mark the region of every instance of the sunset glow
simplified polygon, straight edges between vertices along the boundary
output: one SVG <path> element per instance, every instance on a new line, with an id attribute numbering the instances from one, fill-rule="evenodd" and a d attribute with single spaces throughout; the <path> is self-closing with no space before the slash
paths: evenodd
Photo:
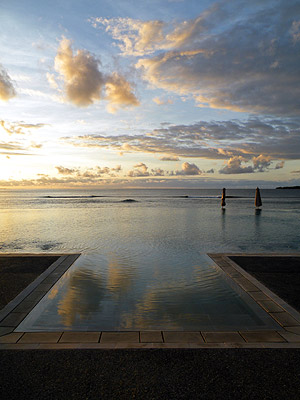
<path id="1" fill-rule="evenodd" d="M 34 1 L 3 0 L 0 6 L 1 39 L 0 82 L 0 188 L 43 187 L 57 188 L 80 187 L 118 188 L 133 187 L 186 188 L 251 187 L 270 187 L 300 185 L 300 104 L 300 6 L 299 1 L 285 1 L 267 0 L 263 2 L 196 0 L 154 0 L 148 3 L 130 0 L 44 1 L 38 4 Z"/>

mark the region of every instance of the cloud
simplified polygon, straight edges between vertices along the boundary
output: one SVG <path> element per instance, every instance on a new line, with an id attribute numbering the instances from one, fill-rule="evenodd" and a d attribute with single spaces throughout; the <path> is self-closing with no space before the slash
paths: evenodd
<path id="1" fill-rule="evenodd" d="M 253 157 L 253 163 L 254 169 L 260 172 L 263 172 L 270 166 L 271 162 L 271 158 L 270 156 L 266 156 L 261 154 L 262 155 L 256 156 L 258 157 Z"/>
<path id="2" fill-rule="evenodd" d="M 280 161 L 282 162 L 278 162 L 275 166 L 275 169 L 282 169 L 284 166 L 285 162 L 284 161 Z"/>
<path id="3" fill-rule="evenodd" d="M 6 71 L 0 63 L 0 100 L 5 101 L 7 101 L 12 98 L 16 96 L 16 92 L 11 79 Z"/>
<path id="4" fill-rule="evenodd" d="M 164 161 L 179 161 L 179 157 L 175 156 L 162 156 L 164 157 L 160 157 L 159 160 Z"/>
<path id="5" fill-rule="evenodd" d="M 56 168 L 59 174 L 66 175 L 71 175 L 75 174 L 79 172 L 78 168 L 68 168 L 61 166 L 57 166 L 54 168 Z"/>
<path id="6" fill-rule="evenodd" d="M 173 104 L 173 100 L 169 98 L 170 99 L 162 99 L 158 97 L 154 97 L 156 98 L 153 98 L 153 102 L 154 102 L 158 105 L 162 105 Z"/>
<path id="7" fill-rule="evenodd" d="M 199 107 L 208 107 L 242 112 L 261 113 L 269 115 L 299 115 L 300 79 L 298 67 L 300 63 L 300 22 L 294 18 L 299 14 L 300 8 L 298 0 L 282 1 L 268 0 L 262 3 L 239 0 L 217 2 L 195 18 L 183 21 L 162 22 L 157 20 L 145 21 L 123 18 L 94 18 L 90 21 L 97 28 L 104 27 L 119 47 L 124 57 L 129 55 L 138 57 L 136 65 L 142 72 L 144 79 L 154 87 L 193 97 Z"/>
<path id="8" fill-rule="evenodd" d="M 30 132 L 30 129 L 39 129 L 45 126 L 47 126 L 47 124 L 39 123 L 35 124 L 29 123 L 24 123 L 23 121 L 17 122 L 9 122 L 2 120 L 0 120 L 0 125 L 4 130 L 4 131 L 10 135 L 15 134 L 24 134 Z"/>
<path id="9" fill-rule="evenodd" d="M 70 168 L 65 167 L 61 166 L 56 166 L 58 174 L 70 177 L 70 176 L 74 177 L 83 183 L 87 181 L 91 183 L 95 180 L 96 181 L 104 175 L 108 177 L 113 177 L 121 171 L 122 167 L 119 165 L 113 168 L 96 166 L 92 168 L 88 168 L 84 169 L 78 167 Z"/>
<path id="10" fill-rule="evenodd" d="M 187 162 L 184 162 L 182 165 L 182 169 L 181 171 L 177 171 L 176 170 L 175 175 L 201 175 L 202 173 L 202 172 L 195 164 L 191 164 Z"/>
<path id="11" fill-rule="evenodd" d="M 71 45 L 71 41 L 65 38 L 63 38 L 60 43 L 57 54 L 55 58 L 55 70 L 60 74 L 64 81 L 66 99 L 77 106 L 85 107 L 93 103 L 101 98 L 101 94 L 105 81 L 103 75 L 98 68 L 100 61 L 95 58 L 92 54 L 84 50 L 77 50 L 74 56 Z M 54 80 L 54 76 L 50 76 L 52 81 Z"/>
<path id="12" fill-rule="evenodd" d="M 252 158 L 253 166 L 242 166 L 242 163 L 246 163 L 249 162 L 249 159 L 241 156 L 235 156 L 229 159 L 226 166 L 219 171 L 219 173 L 224 174 L 238 174 L 245 173 L 264 172 L 270 167 L 271 163 L 271 157 L 261 154 L 258 156 Z M 276 165 L 281 165 L 283 166 L 284 162 L 283 163 L 279 163 Z"/>
<path id="13" fill-rule="evenodd" d="M 133 166 L 134 169 L 129 171 L 128 174 L 129 177 L 142 177 L 149 176 L 150 174 L 148 170 L 148 167 L 143 163 L 139 163 Z"/>
<path id="14" fill-rule="evenodd" d="M 114 113 L 120 108 L 124 108 L 130 106 L 137 106 L 140 104 L 135 95 L 133 94 L 131 85 L 126 80 L 122 75 L 118 75 L 117 73 L 113 73 L 107 80 L 106 85 L 106 94 L 105 98 L 109 103 L 108 107 L 108 111 Z"/>
<path id="15" fill-rule="evenodd" d="M 242 162 L 248 162 L 246 161 L 248 160 L 241 156 L 235 156 L 231 158 L 230 158 L 227 164 L 224 168 L 220 169 L 219 172 L 221 174 L 234 174 L 249 173 L 253 173 L 254 171 L 253 167 L 249 166 L 245 167 L 241 166 Z"/>
<path id="16" fill-rule="evenodd" d="M 120 49 L 124 55 L 133 55 L 137 56 L 152 53 L 157 48 L 159 48 L 164 41 L 163 29 L 165 25 L 163 22 L 154 20 L 155 21 L 146 21 L 136 20 L 129 18 L 103 18 L 91 18 L 90 21 L 95 28 L 104 27 L 106 31 L 111 33 L 112 37 L 117 40 Z"/>
<path id="17" fill-rule="evenodd" d="M 220 160 L 227 160 L 235 156 L 241 156 L 250 161 L 254 157 L 264 156 L 271 158 L 267 162 L 274 160 L 279 161 L 300 159 L 300 119 L 251 118 L 245 121 L 234 120 L 230 121 L 202 121 L 189 125 L 171 125 L 155 129 L 148 134 L 126 135 L 101 135 L 97 134 L 63 138 L 64 141 L 75 146 L 84 147 L 110 149 L 119 152 L 162 154 L 161 161 L 177 161 L 178 157 L 191 158 L 200 158 Z M 257 163 L 262 160 L 258 158 Z"/>
<path id="18" fill-rule="evenodd" d="M 60 43 L 57 54 L 55 58 L 55 69 L 59 75 L 59 79 L 57 80 L 53 74 L 47 73 L 47 78 L 51 87 L 57 90 L 64 95 L 64 100 L 73 104 L 79 107 L 86 107 L 99 101 L 104 99 L 108 101 L 108 110 L 113 113 L 120 108 L 124 108 L 130 106 L 138 106 L 139 102 L 133 92 L 130 84 L 123 75 L 114 72 L 111 74 L 104 74 L 99 69 L 101 63 L 96 57 L 86 50 L 77 50 L 74 55 L 70 40 L 63 37 Z M 63 80 L 64 86 L 63 91 L 59 86 L 58 81 Z"/>

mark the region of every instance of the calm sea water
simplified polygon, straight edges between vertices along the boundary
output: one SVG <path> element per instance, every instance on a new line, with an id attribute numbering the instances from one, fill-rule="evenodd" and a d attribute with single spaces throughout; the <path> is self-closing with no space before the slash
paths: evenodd
<path id="1" fill-rule="evenodd" d="M 204 254 L 208 252 L 299 252 L 299 242 L 300 190 L 262 190 L 263 209 L 258 213 L 254 207 L 254 190 L 227 190 L 228 196 L 226 210 L 222 211 L 220 205 L 221 190 L 200 190 L 144 190 L 86 191 L 80 190 L 0 192 L 0 247 L 2 252 L 79 252 L 83 254 L 29 316 L 20 329 L 33 330 L 90 330 L 175 329 L 240 329 L 244 327 L 258 329 L 265 326 L 255 310 L 242 301 L 240 293 L 232 289 L 218 268 Z"/>
<path id="2" fill-rule="evenodd" d="M 64 252 L 73 251 L 88 254 L 98 253 L 105 254 L 112 254 L 116 257 L 132 257 L 136 254 L 154 254 L 170 252 L 182 254 L 230 251 L 239 252 L 299 252 L 300 212 L 300 190 L 262 190 L 263 207 L 260 213 L 256 213 L 254 206 L 254 190 L 227 190 L 227 195 L 237 197 L 227 199 L 226 212 L 220 209 L 220 190 L 166 190 L 116 190 L 112 191 L 96 190 L 0 191 L 0 251 L 5 252 Z M 127 199 L 132 199 L 137 202 L 123 202 Z"/>

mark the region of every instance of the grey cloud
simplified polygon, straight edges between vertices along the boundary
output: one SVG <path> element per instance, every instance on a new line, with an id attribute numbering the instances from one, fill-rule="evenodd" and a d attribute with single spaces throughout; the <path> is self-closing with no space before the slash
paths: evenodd
<path id="1" fill-rule="evenodd" d="M 164 157 L 160 157 L 159 160 L 162 161 L 179 161 L 179 157 L 175 156 L 162 156 Z"/>
<path id="2" fill-rule="evenodd" d="M 145 79 L 154 86 L 181 94 L 190 94 L 195 98 L 199 106 L 276 115 L 299 115 L 300 81 L 299 67 L 300 61 L 300 40 L 295 40 L 298 34 L 298 26 L 294 19 L 300 12 L 299 2 L 294 0 L 287 2 L 266 1 L 263 8 L 253 5 L 251 12 L 244 12 L 249 6 L 249 2 L 243 1 L 221 2 L 214 9 L 204 13 L 195 19 L 186 22 L 178 34 L 182 40 L 176 40 L 171 51 L 163 51 L 151 57 L 140 59 L 137 63 L 137 67 L 142 69 Z"/>
<path id="3" fill-rule="evenodd" d="M 175 159 L 181 157 L 189 158 L 226 159 L 236 156 L 242 156 L 249 160 L 258 156 L 270 157 L 270 160 L 295 160 L 300 159 L 300 119 L 267 119 L 251 118 L 246 121 L 200 121 L 191 125 L 171 125 L 167 127 L 155 129 L 149 134 L 141 135 L 88 135 L 63 138 L 63 140 L 75 146 L 114 149 L 119 152 L 163 154 L 162 158 L 166 161 L 166 158 Z M 267 166 L 261 164 L 262 169 Z M 261 157 L 257 162 L 262 161 Z"/>
<path id="4" fill-rule="evenodd" d="M 0 100 L 5 101 L 7 101 L 12 98 L 16 96 L 16 92 L 11 79 L 6 71 L 0 63 Z"/>

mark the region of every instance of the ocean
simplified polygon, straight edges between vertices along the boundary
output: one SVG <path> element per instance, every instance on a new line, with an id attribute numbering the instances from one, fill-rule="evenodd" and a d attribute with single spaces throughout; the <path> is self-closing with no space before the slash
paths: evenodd
<path id="1" fill-rule="evenodd" d="M 300 224 L 300 190 L 261 190 L 263 204 L 261 212 L 256 211 L 254 205 L 255 189 L 227 190 L 226 210 L 222 211 L 220 205 L 221 190 L 205 189 L 191 190 L 179 189 L 89 190 L 0 190 L 0 252 L 80 252 L 86 254 L 113 254 L 117 257 L 124 255 L 145 254 L 169 251 L 182 254 L 216 252 L 299 252 Z"/>

